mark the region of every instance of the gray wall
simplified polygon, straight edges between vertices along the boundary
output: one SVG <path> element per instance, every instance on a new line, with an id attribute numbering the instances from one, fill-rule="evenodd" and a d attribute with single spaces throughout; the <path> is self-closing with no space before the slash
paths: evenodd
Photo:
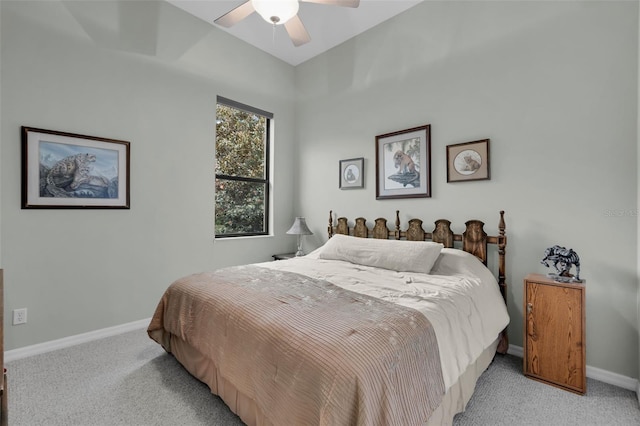
<path id="1" fill-rule="evenodd" d="M 468 218 L 482 218 L 489 233 L 497 232 L 498 210 L 505 209 L 509 242 L 507 250 L 508 305 L 512 321 L 509 327 L 510 343 L 522 346 L 522 279 L 529 272 L 549 272 L 539 263 L 545 248 L 557 243 L 575 249 L 580 256 L 587 289 L 587 364 L 634 378 L 638 377 L 637 254 L 637 158 L 638 2 L 435 2 L 429 1 L 296 68 L 298 124 L 296 128 L 300 142 L 300 209 L 316 234 L 307 243 L 316 246 L 324 241 L 329 208 L 341 216 L 393 219 L 396 208 L 405 224 L 410 217 L 425 218 L 427 231 L 436 219 L 448 217 L 459 232 Z M 375 135 L 424 124 L 432 125 L 432 199 L 375 200 Z M 446 145 L 485 138 L 491 138 L 491 181 L 446 183 Z M 365 190 L 338 190 L 338 160 L 365 156 Z"/>
<path id="2" fill-rule="evenodd" d="M 162 2 L 6 2 L 0 3 L 0 42 L 2 118 L 0 122 L 0 255 L 6 278 L 6 349 L 11 349 L 149 317 L 162 291 L 174 278 L 199 270 L 269 259 L 272 253 L 291 250 L 295 243 L 285 232 L 294 214 L 304 214 L 315 235 L 306 239 L 307 250 L 324 243 L 329 208 L 343 216 L 392 217 L 398 208 L 403 218 L 451 219 L 457 231 L 470 216 L 484 220 L 490 233 L 496 232 L 499 209 L 507 212 L 510 333 L 512 343 L 522 345 L 522 278 L 529 272 L 548 272 L 539 263 L 543 249 L 557 242 L 573 248 L 581 255 L 587 286 L 587 356 L 589 365 L 638 378 L 638 221 L 633 214 L 637 201 L 638 7 L 637 2 L 426 2 L 295 69 Z M 22 125 L 128 140 L 132 143 L 131 211 L 20 210 L 20 129 Z M 276 237 L 212 242 L 213 120 L 216 95 L 222 95 L 276 113 L 274 205 Z M 375 135 L 423 124 L 432 124 L 432 199 L 375 201 Z M 445 145 L 490 137 L 492 178 L 483 182 L 446 184 Z M 338 190 L 338 160 L 365 156 L 365 190 Z M 11 309 L 28 307 L 29 324 L 9 326 Z M 135 25 L 118 25 L 125 16 L 135 16 Z"/>
<path id="3" fill-rule="evenodd" d="M 1 137 L 2 266 L 5 270 L 6 349 L 12 349 L 150 317 L 163 291 L 174 279 L 192 272 L 234 264 L 269 260 L 272 254 L 294 249 L 295 239 L 285 234 L 294 216 L 292 175 L 287 167 L 293 161 L 294 68 L 163 2 L 2 2 L 1 47 L 2 132 Z M 22 125 L 131 141 L 131 210 L 20 210 L 20 129 Z M 275 113 L 275 237 L 213 241 L 213 167 L 216 94 Z M 10 326 L 11 309 L 28 307 L 28 324 Z M 135 26 L 124 19 L 134 16 Z"/>
<path id="4" fill-rule="evenodd" d="M 2 118 L 1 120 L 2 114 L 2 85 L 0 84 L 0 142 L 2 136 Z M 1 219 L 2 215 L 2 201 L 0 196 L 0 243 L 2 240 L 2 223 Z M 2 148 L 0 143 L 0 175 L 1 177 L 2 165 Z M 1 74 L 2 66 L 2 56 L 0 53 L 0 83 L 2 78 L 2 72 Z M 2 265 L 2 244 L 0 244 L 0 268 Z M 1 33 L 2 9 L 0 6 L 0 35 Z M 1 186 L 0 188 L 0 195 L 1 193 Z M 1 38 L 0 43 L 1 45 Z"/>

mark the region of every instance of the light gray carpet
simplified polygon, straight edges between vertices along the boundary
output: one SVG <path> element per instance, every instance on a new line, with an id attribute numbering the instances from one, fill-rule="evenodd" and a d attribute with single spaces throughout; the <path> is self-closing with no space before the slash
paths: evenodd
<path id="1" fill-rule="evenodd" d="M 139 330 L 8 363 L 9 393 L 9 420 L 11 425 L 23 426 L 163 425 L 194 425 L 241 426 L 242 422 L 203 384 L 191 376 L 169 355 L 158 345 L 147 337 L 145 330 Z M 454 425 L 640 425 L 640 411 L 635 393 L 592 380 L 588 380 L 588 392 L 586 396 L 579 396 L 525 378 L 521 372 L 521 359 L 510 356 L 498 356 L 478 382 L 477 389 L 465 413 L 456 416 Z"/>
<path id="2" fill-rule="evenodd" d="M 531 426 L 544 425 L 623 426 L 640 425 L 640 409 L 635 392 L 624 389 L 587 378 L 587 394 L 583 396 L 566 391 L 526 378 L 522 373 L 522 358 L 506 355 L 497 355 L 490 367 L 479 379 L 473 396 L 464 413 L 458 414 L 453 421 L 455 426 L 485 425 L 500 426 L 514 425 Z"/>

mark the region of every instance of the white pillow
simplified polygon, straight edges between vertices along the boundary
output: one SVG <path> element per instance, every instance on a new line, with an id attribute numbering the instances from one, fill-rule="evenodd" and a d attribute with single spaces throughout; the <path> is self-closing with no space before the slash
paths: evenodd
<path id="1" fill-rule="evenodd" d="M 383 239 L 353 237 L 340 234 L 336 234 L 323 245 L 319 254 L 320 259 L 341 260 L 361 265 L 377 267 L 402 272 L 416 272 L 429 274 L 443 247 L 440 243 L 421 241 L 391 240 Z"/>

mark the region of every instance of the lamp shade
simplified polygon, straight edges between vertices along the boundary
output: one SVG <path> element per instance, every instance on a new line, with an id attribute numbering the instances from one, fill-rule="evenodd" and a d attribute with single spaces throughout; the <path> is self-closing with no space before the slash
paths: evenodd
<path id="1" fill-rule="evenodd" d="M 285 23 L 296 15 L 299 9 L 299 5 L 298 0 L 252 0 L 253 7 L 264 20 L 275 25 L 280 25 Z"/>
<path id="2" fill-rule="evenodd" d="M 295 235 L 314 235 L 307 226 L 305 218 L 301 217 L 296 217 L 294 222 L 290 229 L 285 233 Z"/>

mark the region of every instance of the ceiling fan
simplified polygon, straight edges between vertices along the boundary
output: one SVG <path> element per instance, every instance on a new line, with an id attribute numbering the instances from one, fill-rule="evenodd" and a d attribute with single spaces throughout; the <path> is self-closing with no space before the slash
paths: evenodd
<path id="1" fill-rule="evenodd" d="M 214 23 L 228 28 L 245 18 L 254 12 L 258 12 L 262 18 L 271 24 L 276 25 L 284 25 L 287 32 L 293 43 L 296 47 L 304 44 L 310 41 L 310 37 L 307 31 L 298 15 L 299 1 L 322 4 L 355 8 L 359 6 L 360 0 L 247 0 L 247 1 L 218 18 L 214 20 Z"/>

